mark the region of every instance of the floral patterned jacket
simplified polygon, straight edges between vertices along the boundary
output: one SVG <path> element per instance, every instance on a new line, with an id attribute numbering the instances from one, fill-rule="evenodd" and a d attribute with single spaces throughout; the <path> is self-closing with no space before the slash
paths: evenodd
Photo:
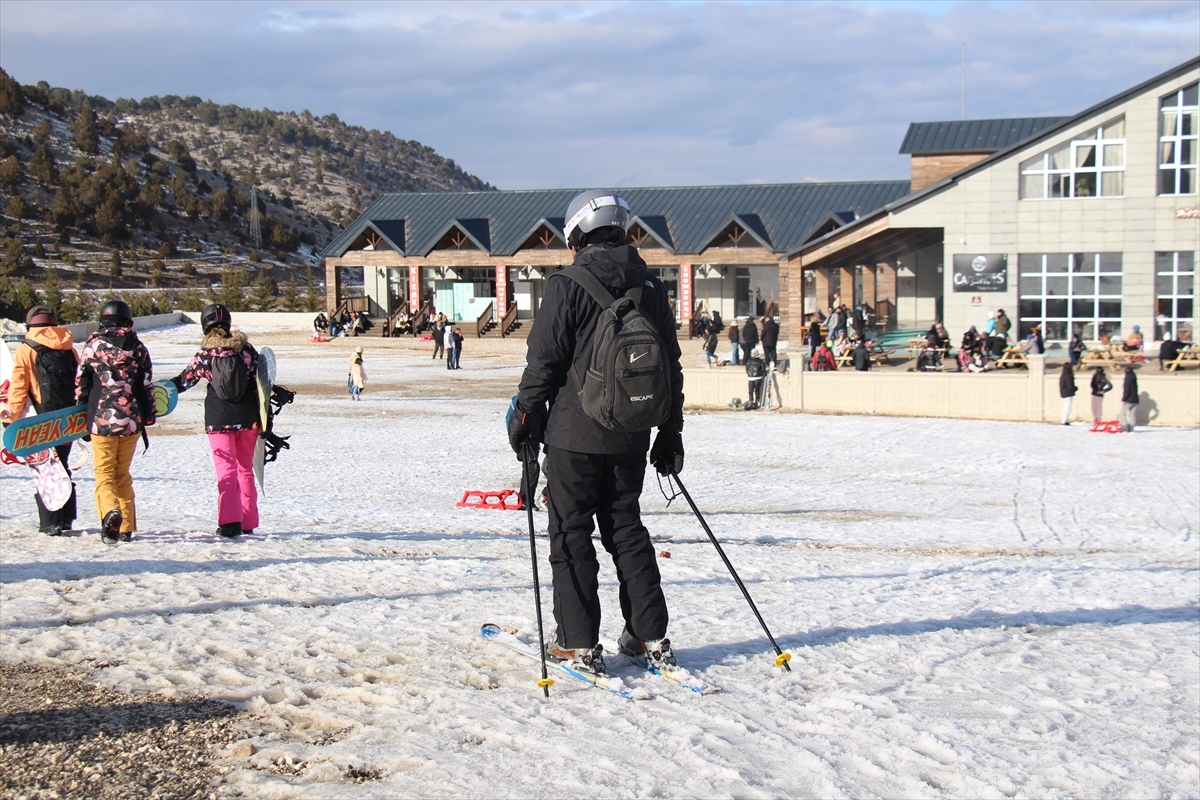
<path id="1" fill-rule="evenodd" d="M 225 433 L 261 428 L 260 414 L 256 381 L 259 354 L 241 331 L 234 331 L 228 335 L 220 329 L 215 329 L 204 337 L 201 349 L 195 354 L 187 367 L 177 376 L 171 379 L 181 393 L 193 387 L 202 379 L 212 382 L 212 359 L 229 356 L 239 356 L 247 372 L 247 391 L 240 401 L 226 401 L 217 396 L 210 386 L 205 396 L 205 428 L 207 433 Z"/>
<path id="2" fill-rule="evenodd" d="M 76 403 L 88 403 L 89 432 L 93 435 L 108 436 L 129 436 L 136 435 L 155 422 L 152 363 L 147 349 L 130 327 L 102 327 L 86 339 L 76 377 Z"/>

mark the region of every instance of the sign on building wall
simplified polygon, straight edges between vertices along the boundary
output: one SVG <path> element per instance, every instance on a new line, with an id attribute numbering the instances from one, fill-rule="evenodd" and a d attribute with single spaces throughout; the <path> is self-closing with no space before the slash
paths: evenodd
<path id="1" fill-rule="evenodd" d="M 954 254 L 953 259 L 953 292 L 1007 292 L 1007 254 L 974 255 L 970 254 Z"/>
<path id="2" fill-rule="evenodd" d="M 680 299 L 680 319 L 689 320 L 694 309 L 693 290 L 693 276 L 692 265 L 685 264 L 680 267 L 679 281 Z"/>
<path id="3" fill-rule="evenodd" d="M 497 319 L 502 318 L 508 309 L 508 293 L 507 266 L 497 265 L 495 269 L 496 299 L 496 310 L 495 315 Z"/>
<path id="4" fill-rule="evenodd" d="M 411 265 L 408 268 L 409 272 L 408 281 L 410 313 L 415 313 L 419 310 L 421 305 L 420 292 L 420 267 Z"/>

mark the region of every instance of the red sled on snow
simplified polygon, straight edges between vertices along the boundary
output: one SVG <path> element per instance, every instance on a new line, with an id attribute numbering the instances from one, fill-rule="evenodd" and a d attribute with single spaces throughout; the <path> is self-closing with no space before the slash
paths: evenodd
<path id="1" fill-rule="evenodd" d="M 1093 427 L 1089 429 L 1089 432 L 1114 433 L 1122 433 L 1123 431 L 1120 421 L 1116 420 L 1110 421 L 1095 421 Z"/>
<path id="2" fill-rule="evenodd" d="M 503 490 L 501 491 L 465 491 L 461 500 L 457 503 L 455 507 L 464 508 L 492 509 L 505 510 L 523 510 L 525 506 L 524 501 L 519 491 L 513 490 Z"/>

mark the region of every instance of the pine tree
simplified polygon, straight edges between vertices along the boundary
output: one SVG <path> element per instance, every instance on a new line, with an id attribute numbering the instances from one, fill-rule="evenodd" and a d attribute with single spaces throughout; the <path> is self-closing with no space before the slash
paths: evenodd
<path id="1" fill-rule="evenodd" d="M 12 299 L 15 305 L 24 311 L 40 303 L 41 299 L 35 289 L 27 278 L 21 278 L 14 286 Z"/>
<path id="2" fill-rule="evenodd" d="M 296 312 L 301 310 L 301 306 L 299 300 L 299 291 L 294 274 L 289 277 L 288 283 L 285 286 L 283 293 L 283 309 L 288 312 Z"/>
<path id="3" fill-rule="evenodd" d="M 99 142 L 99 129 L 96 115 L 89 104 L 85 101 L 78 116 L 70 126 L 70 130 L 74 137 L 75 142 L 80 151 L 88 155 L 96 155 L 100 153 Z"/>
<path id="4" fill-rule="evenodd" d="M 16 155 L 11 155 L 0 162 L 0 187 L 14 187 L 24 182 L 26 177 L 24 168 Z"/>
<path id="5" fill-rule="evenodd" d="M 49 267 L 46 271 L 43 289 L 43 303 L 54 310 L 56 315 L 61 315 L 63 303 L 63 297 L 56 269 Z"/>
<path id="6" fill-rule="evenodd" d="M 0 113 L 16 119 L 23 115 L 25 108 L 25 98 L 21 86 L 2 69 L 0 69 Z"/>
<path id="7" fill-rule="evenodd" d="M 28 162 L 27 167 L 29 173 L 34 179 L 43 184 L 50 185 L 58 183 L 59 175 L 53 154 L 47 144 L 42 144 L 35 152 Z"/>
<path id="8" fill-rule="evenodd" d="M 6 210 L 6 215 L 20 220 L 34 218 L 34 210 L 30 204 L 19 194 L 14 194 L 9 203 Z"/>
<path id="9" fill-rule="evenodd" d="M 304 304 L 306 312 L 316 312 L 322 306 L 322 298 L 319 297 L 317 287 L 314 280 L 311 264 L 306 267 L 306 291 Z"/>
<path id="10" fill-rule="evenodd" d="M 261 312 L 270 311 L 275 297 L 278 293 L 278 288 L 274 279 L 265 271 L 261 271 L 250 297 L 250 305 L 253 310 Z"/>
<path id="11" fill-rule="evenodd" d="M 120 252 L 115 249 L 113 249 L 110 256 L 110 277 L 115 278 L 121 277 L 123 273 L 122 266 L 122 260 Z"/>

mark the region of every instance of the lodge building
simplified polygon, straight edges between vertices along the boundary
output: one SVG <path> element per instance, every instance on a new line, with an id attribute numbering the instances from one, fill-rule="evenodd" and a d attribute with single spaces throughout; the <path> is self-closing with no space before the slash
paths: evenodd
<path id="1" fill-rule="evenodd" d="M 633 210 L 629 239 L 668 287 L 682 326 L 703 306 L 729 320 L 776 310 L 784 337 L 801 338 L 794 326 L 828 307 L 834 297 L 872 306 L 885 330 L 921 328 L 941 319 L 956 337 L 999 307 L 1018 322 L 1019 335 L 1038 325 L 1052 346 L 1077 332 L 1086 340 L 1122 335 L 1137 323 L 1148 335 L 1193 338 L 1196 262 L 1200 241 L 1200 203 L 1197 199 L 1198 59 L 1194 59 L 1071 117 L 913 123 L 900 149 L 912 157 L 912 181 L 897 181 L 620 189 Z M 404 304 L 411 313 L 432 307 L 481 330 L 494 318 L 502 334 L 535 317 L 547 275 L 572 259 L 564 241 L 562 213 L 577 190 L 383 195 L 326 248 L 327 306 L 356 302 L 377 317 L 393 314 Z M 342 297 L 345 268 L 363 268 L 363 297 Z"/>

